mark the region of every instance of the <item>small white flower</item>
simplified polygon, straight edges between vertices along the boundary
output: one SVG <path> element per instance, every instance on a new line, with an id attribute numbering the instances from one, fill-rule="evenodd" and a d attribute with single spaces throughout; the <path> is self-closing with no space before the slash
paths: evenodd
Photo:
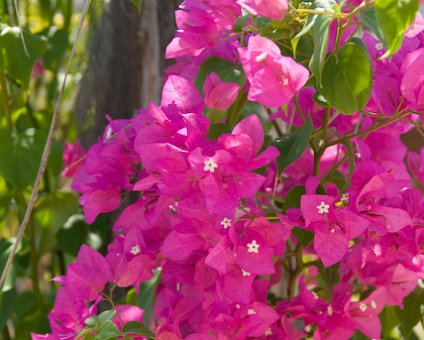
<path id="1" fill-rule="evenodd" d="M 262 53 L 255 58 L 256 63 L 257 62 L 260 62 L 266 59 L 267 55 L 267 52 L 264 52 Z"/>
<path id="2" fill-rule="evenodd" d="M 250 253 L 259 253 L 259 249 L 260 245 L 255 241 L 257 240 L 251 240 L 253 241 L 247 244 L 249 254 Z"/>
<path id="3" fill-rule="evenodd" d="M 272 329 L 271 328 L 267 328 L 264 333 L 265 336 L 269 336 L 273 334 L 272 331 Z"/>
<path id="4" fill-rule="evenodd" d="M 319 214 L 329 213 L 329 211 L 330 205 L 325 203 L 324 201 L 321 201 L 320 205 L 316 206 L 317 209 Z"/>
<path id="5" fill-rule="evenodd" d="M 341 199 L 342 202 L 344 203 L 348 203 L 349 201 L 349 194 L 347 193 L 343 193 Z"/>
<path id="6" fill-rule="evenodd" d="M 135 256 L 136 254 L 137 256 L 140 252 L 140 248 L 139 245 L 136 245 L 132 247 L 130 253 L 131 251 L 131 254 Z"/>
<path id="7" fill-rule="evenodd" d="M 365 312 L 367 309 L 367 305 L 364 303 L 360 303 L 359 305 L 359 309 L 363 312 Z"/>
<path id="8" fill-rule="evenodd" d="M 377 307 L 377 303 L 373 300 L 371 300 L 370 304 L 373 309 L 376 309 Z"/>
<path id="9" fill-rule="evenodd" d="M 213 158 L 209 158 L 209 159 L 204 161 L 204 166 L 203 170 L 206 171 L 210 171 L 212 174 L 218 166 L 215 162 Z"/>
<path id="10" fill-rule="evenodd" d="M 220 223 L 224 228 L 225 229 L 229 229 L 227 228 L 231 227 L 232 223 L 232 220 L 229 218 L 225 217 Z"/>
<path id="11" fill-rule="evenodd" d="M 332 306 L 330 304 L 327 308 L 327 314 L 330 316 L 332 316 L 333 312 L 334 311 Z"/>
<path id="12" fill-rule="evenodd" d="M 290 83 L 289 82 L 288 78 L 284 78 L 282 81 L 282 83 L 285 87 L 286 86 Z"/>
<path id="13" fill-rule="evenodd" d="M 113 135 L 113 131 L 112 128 L 109 127 L 106 133 L 106 140 L 110 140 L 111 139 Z"/>
<path id="14" fill-rule="evenodd" d="M 252 309 L 248 309 L 247 312 L 248 315 L 254 315 L 257 313 Z"/>
<path id="15" fill-rule="evenodd" d="M 375 46 L 376 49 L 380 51 L 381 50 L 385 47 L 384 46 L 382 43 L 376 43 Z"/>
<path id="16" fill-rule="evenodd" d="M 336 233 L 336 231 L 333 227 L 330 231 L 332 234 Z"/>
<path id="17" fill-rule="evenodd" d="M 243 277 L 247 277 L 251 275 L 251 273 L 246 271 L 242 269 L 241 270 Z"/>

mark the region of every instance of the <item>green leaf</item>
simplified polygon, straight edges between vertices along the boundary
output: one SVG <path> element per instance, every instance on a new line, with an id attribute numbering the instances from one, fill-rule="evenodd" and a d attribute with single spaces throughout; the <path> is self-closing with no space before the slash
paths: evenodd
<path id="1" fill-rule="evenodd" d="M 38 221 L 43 227 L 47 227 L 51 228 L 56 231 L 63 227 L 65 223 L 69 217 L 77 212 L 79 208 L 77 197 L 73 194 L 69 192 L 54 192 L 44 196 L 42 198 L 37 206 L 37 210 L 35 215 Z"/>
<path id="2" fill-rule="evenodd" d="M 20 29 L 19 27 L 15 27 L 5 26 L 0 33 L 0 68 L 7 74 L 18 82 L 24 85 L 25 88 L 28 87 L 30 77 L 31 77 L 33 63 L 37 60 L 41 58 L 47 47 L 47 38 L 40 36 L 31 34 L 29 30 L 24 29 L 24 37 L 30 56 L 26 54 L 22 43 Z"/>
<path id="3" fill-rule="evenodd" d="M 404 307 L 403 309 L 397 308 L 396 311 L 396 315 L 400 322 L 400 329 L 405 339 L 409 338 L 415 325 L 419 322 L 422 317 L 422 308 L 424 308 L 424 289 L 418 287 L 416 290 L 403 300 Z"/>
<path id="4" fill-rule="evenodd" d="M 352 143 L 350 140 L 346 140 L 341 143 L 345 146 L 348 158 L 349 166 L 348 168 L 349 172 L 348 177 L 342 190 L 344 192 L 350 185 L 354 170 L 355 166 L 354 152 Z"/>
<path id="5" fill-rule="evenodd" d="M 202 92 L 202 88 L 208 74 L 214 72 L 220 77 L 223 82 L 235 82 L 240 84 L 240 88 L 242 88 L 246 80 L 245 74 L 239 65 L 234 64 L 226 60 L 216 57 L 210 57 L 203 62 L 198 72 L 195 82 L 196 87 Z"/>
<path id="6" fill-rule="evenodd" d="M 383 37 L 383 42 L 387 51 L 382 58 L 392 56 L 401 46 L 406 31 L 414 20 L 419 9 L 419 4 L 418 0 L 376 0 L 374 4 L 376 21 Z"/>
<path id="7" fill-rule="evenodd" d="M 304 26 L 301 31 L 294 36 L 291 40 L 291 44 L 293 49 L 293 56 L 296 57 L 296 52 L 297 46 L 301 37 L 308 33 L 313 27 L 316 21 L 319 17 L 317 14 L 315 15 L 308 16 L 308 20 L 306 21 Z"/>
<path id="8" fill-rule="evenodd" d="M 126 334 L 127 333 L 134 335 L 145 336 L 154 338 L 155 334 L 144 324 L 136 321 L 131 321 L 124 325 L 123 330 Z"/>
<path id="9" fill-rule="evenodd" d="M 98 315 L 98 320 L 103 321 L 112 320 L 116 313 L 116 310 L 112 309 L 110 310 L 108 310 L 104 311 Z"/>
<path id="10" fill-rule="evenodd" d="M 299 185 L 290 189 L 287 193 L 284 199 L 284 209 L 286 210 L 289 208 L 299 208 L 300 204 L 301 196 L 305 194 L 305 186 L 303 185 Z"/>
<path id="11" fill-rule="evenodd" d="M 0 329 L 3 329 L 7 321 L 15 310 L 15 306 L 17 299 L 17 293 L 15 289 L 14 288 L 6 291 L 0 292 L 0 306 L 2 306 L 2 308 L 0 308 Z"/>
<path id="12" fill-rule="evenodd" d="M 365 106 L 369 99 L 372 86 L 372 75 L 371 62 L 367 51 L 360 40 L 353 38 L 350 42 L 346 43 L 338 53 L 332 54 L 324 66 L 322 74 L 322 87 L 318 82 L 317 86 L 319 91 L 325 98 L 329 105 L 335 108 L 345 114 L 352 114 L 359 111 Z"/>
<path id="13" fill-rule="evenodd" d="M 139 11 L 141 11 L 142 5 L 142 0 L 131 0 L 131 1 L 138 10 Z"/>
<path id="14" fill-rule="evenodd" d="M 23 189 L 34 182 L 38 169 L 45 140 L 39 132 L 34 129 L 28 129 L 23 132 L 13 132 L 5 130 L 0 131 L 0 160 L 0 174 L 18 189 Z"/>
<path id="15" fill-rule="evenodd" d="M 396 309 L 399 307 L 390 306 L 386 306 L 380 314 L 379 316 L 382 326 L 382 337 L 385 339 L 389 339 L 392 331 L 399 323 L 399 321 L 396 314 Z"/>
<path id="16" fill-rule="evenodd" d="M 330 28 L 330 25 L 332 20 L 332 16 L 319 15 L 317 19 L 314 21 L 312 29 L 313 35 L 314 48 L 312 56 L 309 63 L 309 67 L 311 71 L 315 76 L 319 85 L 321 85 L 322 79 L 322 73 L 327 53 Z"/>
<path id="17" fill-rule="evenodd" d="M 376 19 L 375 11 L 374 7 L 371 7 L 366 9 L 359 14 L 359 20 L 365 24 L 377 38 L 381 41 L 383 40 L 382 32 L 381 32 Z"/>
<path id="18" fill-rule="evenodd" d="M 280 155 L 277 159 L 278 168 L 280 173 L 290 165 L 300 158 L 308 146 L 309 140 L 313 130 L 313 126 L 312 121 L 310 115 L 306 121 L 304 125 L 298 129 L 288 134 L 276 139 L 271 143 L 280 151 Z"/>
<path id="19" fill-rule="evenodd" d="M 100 328 L 98 332 L 95 337 L 96 340 L 103 340 L 114 339 L 118 336 L 123 334 L 119 331 L 119 330 L 114 322 L 110 320 L 106 320 L 108 321 L 105 321 L 100 324 Z"/>
<path id="20" fill-rule="evenodd" d="M 295 227 L 292 231 L 296 238 L 302 245 L 305 248 L 313 241 L 314 235 L 312 232 L 298 227 Z"/>
<path id="21" fill-rule="evenodd" d="M 146 282 L 141 283 L 140 288 L 140 292 L 137 297 L 138 306 L 144 310 L 144 324 L 150 324 L 150 319 L 152 314 L 154 302 L 156 297 L 156 288 L 159 283 L 161 276 L 161 270 L 155 270 L 153 278 Z"/>
<path id="22" fill-rule="evenodd" d="M 260 36 L 263 36 L 268 38 L 274 41 L 278 41 L 284 39 L 288 39 L 290 36 L 290 29 L 286 22 L 279 20 L 263 20 L 264 25 L 260 28 L 259 33 Z M 257 18 L 257 22 L 258 20 L 260 18 Z"/>
<path id="23" fill-rule="evenodd" d="M 69 218 L 69 219 L 62 228 L 60 228 L 56 235 L 58 248 L 62 250 L 67 253 L 76 257 L 82 244 L 87 243 L 87 239 L 89 234 L 89 228 L 85 222 L 83 216 L 79 215 L 75 215 Z"/>
<path id="24" fill-rule="evenodd" d="M 327 178 L 326 182 L 329 182 L 335 184 L 340 191 L 340 192 L 344 192 L 347 186 L 347 183 L 345 177 L 343 173 L 337 170 L 331 176 Z"/>
<path id="25" fill-rule="evenodd" d="M 217 140 L 222 134 L 226 134 L 231 133 L 232 129 L 232 126 L 228 124 L 220 123 L 216 123 L 218 124 L 211 124 L 208 131 L 208 139 L 215 140 Z"/>

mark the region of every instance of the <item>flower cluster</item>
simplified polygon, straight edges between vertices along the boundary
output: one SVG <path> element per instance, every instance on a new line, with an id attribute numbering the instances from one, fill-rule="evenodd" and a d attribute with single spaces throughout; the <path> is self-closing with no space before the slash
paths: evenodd
<path id="1" fill-rule="evenodd" d="M 158 273 L 153 313 L 148 325 L 159 339 L 301 339 L 309 335 L 316 339 L 350 339 L 357 330 L 371 338 L 381 337 L 380 312 L 387 306 L 400 306 L 424 276 L 424 155 L 409 151 L 400 136 L 419 124 L 424 110 L 424 29 L 422 17 L 418 15 L 401 48 L 390 60 L 380 58 L 385 52 L 383 44 L 368 32 L 362 36 L 370 54 L 374 77 L 370 98 L 364 109 L 352 115 L 344 115 L 326 104 L 309 82 L 313 76 L 306 66 L 278 44 L 278 23 L 284 22 L 288 6 L 287 1 L 245 0 L 185 0 L 176 13 L 177 33 L 167 50 L 167 57 L 178 59 L 167 71 L 160 105 L 152 103 L 130 120 L 110 120 L 103 137 L 88 152 L 75 173 L 67 171 L 67 176 L 74 176 L 72 188 L 79 193 L 87 223 L 93 223 L 99 214 L 122 209 L 113 227 L 113 240 L 105 257 L 84 245 L 65 277 L 55 279 L 61 284 L 50 319 L 52 335 L 33 335 L 33 339 L 74 339 L 85 327 L 85 320 L 96 313 L 101 301 L 109 301 L 120 317 L 113 320 L 120 330 L 127 321 L 141 321 L 143 311 L 134 306 L 114 305 L 108 292 L 116 288 L 138 287 Z M 196 87 L 203 64 L 209 57 L 220 58 L 246 77 L 239 83 L 218 70 L 207 72 L 200 87 Z M 346 30 L 341 39 L 331 25 L 329 51 L 339 49 L 357 34 L 357 29 Z M 265 20 L 276 31 L 269 38 L 257 24 Z M 309 119 L 312 126 L 304 147 L 299 143 Z M 286 152 L 278 144 L 286 137 L 291 139 Z M 271 145 L 267 134 L 280 136 Z M 291 158 L 298 155 L 282 169 L 280 164 Z M 78 159 L 69 148 L 68 159 Z M 324 274 L 331 270 L 336 279 Z"/>

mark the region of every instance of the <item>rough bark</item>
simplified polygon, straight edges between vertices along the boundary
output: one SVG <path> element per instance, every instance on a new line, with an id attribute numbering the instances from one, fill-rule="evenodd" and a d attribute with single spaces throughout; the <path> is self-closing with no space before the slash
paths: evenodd
<path id="1" fill-rule="evenodd" d="M 134 6 L 129 0 L 112 0 L 105 6 L 101 21 L 93 35 L 89 48 L 89 62 L 80 85 L 75 107 L 75 113 L 79 134 L 79 138 L 83 145 L 87 147 L 95 142 L 107 123 L 105 116 L 107 114 L 114 118 L 129 118 L 135 113 L 137 109 L 144 106 L 150 101 L 159 101 L 162 79 L 162 72 L 166 64 L 163 57 L 165 48 L 171 39 L 175 31 L 174 20 L 174 12 L 177 0 L 143 0 L 141 13 Z"/>

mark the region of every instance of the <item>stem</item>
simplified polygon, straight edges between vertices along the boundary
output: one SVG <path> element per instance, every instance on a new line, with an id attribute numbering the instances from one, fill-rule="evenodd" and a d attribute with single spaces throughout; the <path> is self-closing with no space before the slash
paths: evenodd
<path id="1" fill-rule="evenodd" d="M 11 115 L 11 111 L 9 105 L 9 98 L 8 100 L 9 95 L 8 94 L 6 80 L 3 72 L 0 69 L 0 89 L 1 87 L 0 95 L 2 104 L 4 108 L 5 115 L 7 123 L 7 127 L 11 130 L 13 128 L 13 124 Z"/>
<path id="2" fill-rule="evenodd" d="M 84 21 L 91 3 L 91 0 L 86 0 L 77 31 L 75 41 L 74 41 L 66 67 L 64 76 L 55 106 L 46 142 L 44 148 L 39 167 L 31 195 L 31 197 L 26 210 L 12 249 L 8 257 L 0 278 L 0 288 L 1 288 L 14 259 L 18 247 L 23 237 L 33 209 L 47 163 L 48 157 L 49 156 L 53 140 L 55 128 L 59 119 L 59 111 L 63 96 L 72 61 L 76 51 L 76 46 L 82 30 Z"/>
<path id="3" fill-rule="evenodd" d="M 289 259 L 290 275 L 288 289 L 288 293 L 289 299 L 293 297 L 295 293 L 296 284 L 296 280 L 298 276 L 302 271 L 303 270 L 302 251 L 302 247 L 300 243 L 298 243 L 294 251 L 295 252 L 296 266 L 294 270 L 292 268 L 291 259 Z"/>
<path id="4" fill-rule="evenodd" d="M 31 276 L 33 291 L 38 306 L 43 312 L 45 309 L 44 300 L 40 289 L 39 282 L 38 260 L 38 256 L 36 248 L 36 232 L 35 227 L 31 219 L 28 224 L 29 226 L 29 240 L 31 260 L 31 271 L 32 275 Z"/>
<path id="5" fill-rule="evenodd" d="M 331 146 L 339 144 L 343 144 L 343 141 L 348 140 L 354 139 L 354 138 L 367 136 L 368 134 L 372 132 L 383 128 L 390 125 L 400 119 L 412 113 L 413 112 L 407 111 L 386 122 L 382 124 L 373 126 L 367 130 L 349 135 L 339 139 L 333 141 L 329 143 L 329 146 Z"/>
<path id="6" fill-rule="evenodd" d="M 243 108 L 247 101 L 247 94 L 244 90 L 240 91 L 240 92 L 236 101 L 231 107 L 227 118 L 227 123 L 232 126 L 236 124 L 239 116 Z"/>
<path id="7" fill-rule="evenodd" d="M 298 95 L 297 92 L 294 98 L 294 103 L 297 110 L 298 111 L 302 121 L 302 123 L 305 123 L 306 119 L 303 113 L 303 112 L 300 107 L 298 100 Z"/>
<path id="8" fill-rule="evenodd" d="M 3 329 L 2 333 L 4 340 L 12 340 L 11 336 L 10 335 L 6 324 Z"/>

